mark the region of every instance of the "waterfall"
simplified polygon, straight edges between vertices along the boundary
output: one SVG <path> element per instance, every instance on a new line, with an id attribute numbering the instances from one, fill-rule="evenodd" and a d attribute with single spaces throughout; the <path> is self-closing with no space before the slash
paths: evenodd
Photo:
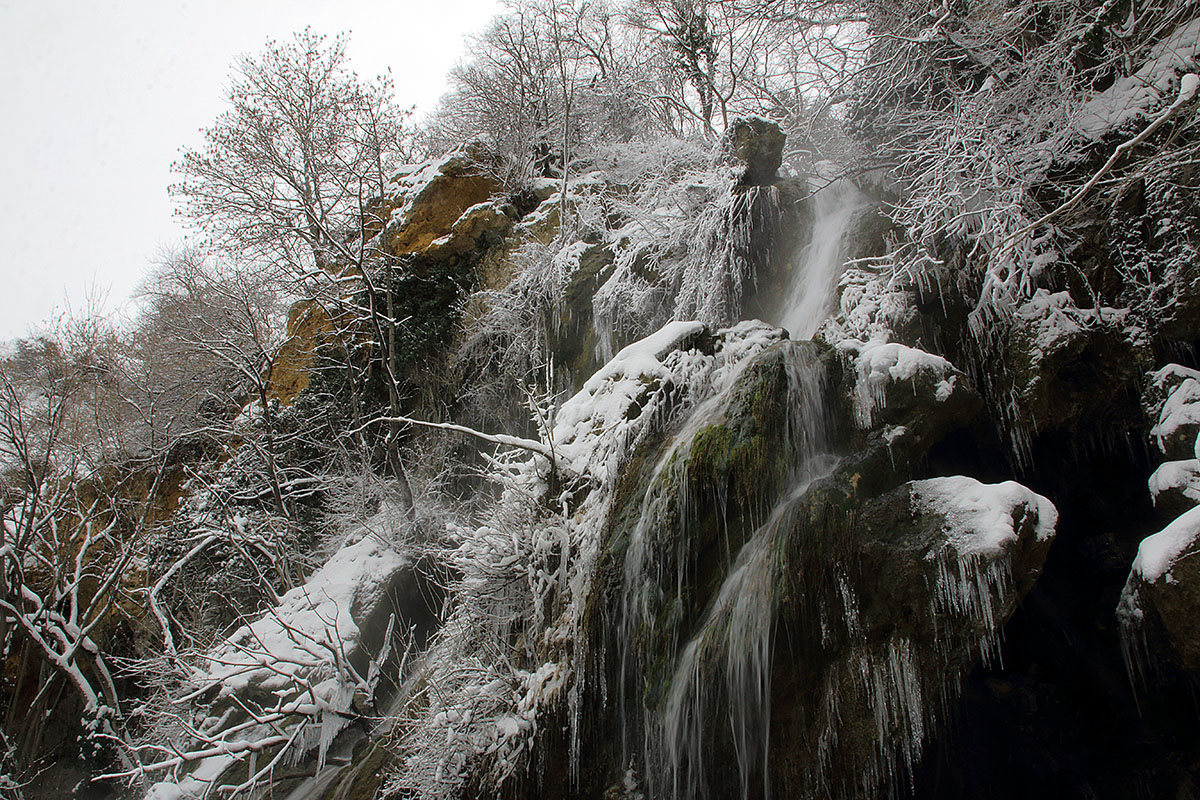
<path id="1" fill-rule="evenodd" d="M 806 342 L 782 340 L 765 325 L 747 322 L 716 334 L 721 343 L 715 356 L 698 356 L 690 406 L 672 427 L 673 435 L 646 472 L 620 565 L 621 585 L 612 637 L 618 642 L 618 706 L 623 709 L 625 762 L 640 763 L 649 798 L 712 797 L 712 766 L 723 753 L 713 750 L 714 736 L 727 743 L 738 777 L 729 787 L 744 798 L 770 795 L 768 763 L 772 658 L 787 549 L 811 484 L 834 471 L 824 362 L 818 348 Z M 807 245 L 794 262 L 779 319 L 797 339 L 811 336 L 833 308 L 845 239 L 864 198 L 847 182 L 834 182 L 815 194 L 813 227 Z M 695 246 L 712 258 L 695 260 L 698 287 L 705 271 L 718 265 L 742 274 L 770 226 L 755 220 L 775 217 L 774 192 L 735 198 L 718 227 L 731 239 L 723 251 L 712 236 Z M 289 800 L 317 800 L 348 781 L 348 767 L 335 763 L 293 788 Z M 781 466 L 782 475 L 757 475 L 730 462 L 714 473 L 711 458 L 728 458 L 740 446 L 769 453 L 762 458 Z M 726 519 L 720 529 L 704 544 L 693 529 L 697 514 L 715 510 L 709 517 Z M 721 437 L 748 421 L 759 440 L 729 444 Z M 765 416 L 747 419 L 748 394 L 772 398 Z M 692 314 L 700 316 L 702 292 L 682 292 Z M 334 758 L 351 762 L 352 740 L 336 744 Z M 719 565 L 715 575 L 701 576 L 700 559 Z M 372 732 L 374 739 L 389 728 L 383 724 Z"/>
<path id="2" fill-rule="evenodd" d="M 795 340 L 811 338 L 833 309 L 836 300 L 837 284 L 844 265 L 844 244 L 856 217 L 868 200 L 848 179 L 836 179 L 813 192 L 813 222 L 808 244 L 799 253 L 791 269 L 789 282 L 777 319 L 771 321 L 787 329 Z"/>
<path id="3" fill-rule="evenodd" d="M 730 424 L 739 390 L 738 380 L 732 379 L 685 420 L 653 468 L 625 554 L 620 632 L 622 705 L 659 693 L 658 702 L 640 706 L 625 724 L 627 741 L 631 730 L 643 732 L 643 761 L 651 797 L 689 798 L 709 796 L 712 729 L 729 731 L 742 797 L 751 797 L 760 779 L 766 792 L 773 633 L 785 542 L 810 484 L 831 472 L 837 459 L 830 455 L 824 365 L 815 349 L 806 343 L 784 342 L 775 356 L 786 381 L 786 415 L 763 426 L 772 429 L 766 447 L 777 448 L 786 466 L 781 497 L 756 515 L 761 521 L 739 543 L 727 528 L 719 544 L 729 566 L 709 605 L 689 628 L 686 607 L 697 588 L 698 544 L 692 515 L 698 508 L 717 508 L 723 518 L 733 502 L 731 485 L 713 485 L 711 496 L 702 496 L 693 470 L 702 469 L 705 432 Z M 654 663 L 662 664 L 665 649 L 669 680 L 656 688 Z"/>
<path id="4" fill-rule="evenodd" d="M 729 485 L 713 485 L 714 497 L 690 497 L 697 489 L 689 475 L 705 429 L 725 424 L 737 381 L 729 380 L 685 419 L 653 467 L 625 553 L 620 625 L 622 706 L 628 715 L 631 696 L 639 707 L 624 724 L 627 757 L 631 730 L 640 731 L 649 797 L 691 798 L 711 795 L 707 777 L 719 753 L 712 751 L 714 730 L 730 737 L 741 797 L 770 796 L 768 757 L 773 636 L 787 540 L 810 485 L 834 470 L 825 402 L 824 367 L 813 348 L 799 342 L 783 347 L 783 366 L 787 376 L 786 412 L 779 437 L 769 445 L 786 453 L 787 476 L 775 502 L 755 515 L 760 521 L 739 544 L 724 530 L 725 576 L 706 607 L 689 630 L 686 609 L 698 570 L 693 515 L 700 506 L 716 508 L 726 518 L 731 501 Z M 844 258 L 844 240 L 866 199 L 851 183 L 839 179 L 814 193 L 814 216 L 809 241 L 794 261 L 776 320 L 797 339 L 810 339 L 833 309 Z M 662 666 L 666 648 L 667 680 L 656 674 Z"/>

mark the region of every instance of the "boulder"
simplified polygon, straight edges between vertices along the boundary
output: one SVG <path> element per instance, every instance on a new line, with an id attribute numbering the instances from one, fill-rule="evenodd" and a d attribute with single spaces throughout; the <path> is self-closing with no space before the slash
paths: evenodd
<path id="1" fill-rule="evenodd" d="M 1131 665 L 1135 674 L 1141 671 L 1147 661 L 1165 660 L 1188 672 L 1200 670 L 1200 508 L 1192 508 L 1159 532 L 1146 538 L 1141 542 L 1119 602 L 1117 612 Z"/>
<path id="2" fill-rule="evenodd" d="M 837 408 L 850 410 L 850 418 L 845 422 L 851 441 L 846 467 L 856 491 L 864 496 L 889 490 L 915 465 L 921 462 L 929 448 L 952 432 L 969 424 L 983 408 L 982 400 L 963 373 L 943 357 L 895 342 L 844 340 L 837 345 L 843 364 Z"/>
<path id="3" fill-rule="evenodd" d="M 722 143 L 723 152 L 738 164 L 741 170 L 740 184 L 748 186 L 771 185 L 778 179 L 777 172 L 782 163 L 782 157 L 786 136 L 775 122 L 756 117 L 734 119 L 726 130 Z"/>
<path id="4" fill-rule="evenodd" d="M 1156 511 L 1166 519 L 1173 519 L 1200 504 L 1200 459 L 1191 459 L 1165 462 L 1158 467 L 1148 480 L 1148 485 Z"/>
<path id="5" fill-rule="evenodd" d="M 317 750 L 319 766 L 335 737 L 361 713 L 372 713 L 375 693 L 386 670 L 396 668 L 397 645 L 402 647 L 410 631 L 418 647 L 436 626 L 441 589 L 429 575 L 427 565 L 411 561 L 385 542 L 405 517 L 397 508 L 386 506 L 375 517 L 351 531 L 349 540 L 303 583 L 282 595 L 275 607 L 242 626 L 212 648 L 194 671 L 186 707 L 204 739 L 194 740 L 182 732 L 174 742 L 183 752 L 193 747 L 202 756 L 187 759 L 176 780 L 155 784 L 150 797 L 200 796 L 226 785 L 238 785 L 245 777 L 246 762 L 254 764 L 256 750 L 272 756 L 287 748 L 292 763 Z"/>
<path id="6" fill-rule="evenodd" d="M 1014 445 L 1020 451 L 1037 432 L 1055 430 L 1075 432 L 1109 426 L 1124 429 L 1137 423 L 1136 395 L 1142 358 L 1122 329 L 1126 312 L 1105 308 L 1079 308 L 1066 291 L 1052 293 L 1039 288 L 1032 298 L 1017 308 L 999 369 L 994 371 L 998 396 L 1008 395 L 1007 422 Z"/>

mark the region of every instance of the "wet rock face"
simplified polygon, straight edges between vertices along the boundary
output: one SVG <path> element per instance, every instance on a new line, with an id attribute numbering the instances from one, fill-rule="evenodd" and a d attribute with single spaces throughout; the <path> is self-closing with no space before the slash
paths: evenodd
<path id="1" fill-rule="evenodd" d="M 910 482 L 846 511 L 844 486 L 836 475 L 812 494 L 792 536 L 798 543 L 792 559 L 796 587 L 783 618 L 797 645 L 777 651 L 771 741 L 784 742 L 773 762 L 774 784 L 791 797 L 872 797 L 887 794 L 903 784 L 945 718 L 965 670 L 997 650 L 999 629 L 1038 576 L 1050 544 L 1056 515 L 1050 502 L 1015 483 L 987 485 L 963 476 Z"/>
<path id="2" fill-rule="evenodd" d="M 743 166 L 741 184 L 749 186 L 769 185 L 777 181 L 777 171 L 782 163 L 782 155 L 786 137 L 776 123 L 759 118 L 735 119 L 727 128 L 722 145 L 725 152 Z"/>
<path id="3" fill-rule="evenodd" d="M 608 614 L 627 617 L 615 639 L 622 671 L 608 697 L 622 697 L 625 734 L 648 739 L 631 750 L 648 754 L 635 771 L 647 797 L 883 797 L 900 787 L 948 712 L 963 673 L 994 649 L 1000 628 L 1039 573 L 1053 535 L 1056 513 L 1049 501 L 1012 482 L 988 486 L 965 476 L 906 482 L 929 448 L 970 419 L 980 406 L 965 377 L 945 360 L 908 347 L 879 345 L 841 351 L 819 344 L 784 342 L 755 357 L 724 396 L 721 407 L 689 422 L 657 459 L 641 461 L 642 478 L 628 480 L 614 521 Z M 628 760 L 594 742 L 595 760 L 624 765 Z M 620 784 L 622 769 L 609 771 L 597 790 Z M 654 569 L 629 570 L 635 548 L 640 563 Z"/>

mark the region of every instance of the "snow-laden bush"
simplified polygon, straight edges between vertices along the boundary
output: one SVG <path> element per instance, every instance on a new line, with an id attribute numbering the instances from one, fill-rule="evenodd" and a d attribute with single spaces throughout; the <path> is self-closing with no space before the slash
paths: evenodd
<path id="1" fill-rule="evenodd" d="M 777 187 L 737 187 L 734 171 L 720 164 L 709 146 L 684 140 L 664 138 L 598 147 L 587 166 L 597 169 L 567 183 L 565 197 L 561 188 L 515 229 L 517 245 L 505 258 L 515 274 L 505 286 L 477 292 L 467 304 L 469 320 L 456 358 L 474 396 L 514 397 L 516 385 L 540 377 L 567 325 L 583 325 L 583 332 L 574 331 L 602 364 L 626 343 L 648 335 L 671 319 L 694 319 L 713 326 L 729 325 L 740 319 L 743 298 L 751 291 L 778 238 L 782 207 Z M 549 222 L 556 235 L 545 233 Z"/>
<path id="2" fill-rule="evenodd" d="M 1113 202 L 1139 180 L 1154 180 L 1189 163 L 1198 145 L 1194 96 L 1200 30 L 1189 2 L 1170 2 L 1122 24 L 1110 3 L 981 4 L 965 11 L 946 6 L 932 11 L 902 2 L 872 4 L 875 63 L 858 77 L 850 127 L 865 148 L 867 164 L 887 164 L 887 183 L 896 199 L 885 208 L 896 230 L 889 255 L 892 269 L 931 291 L 953 290 L 975 304 L 969 321 L 977 338 L 992 337 L 1039 288 L 1050 288 L 1072 269 L 1073 251 L 1090 223 L 1087 210 L 1090 204 Z M 1119 269 L 1147 271 L 1135 258 Z"/>

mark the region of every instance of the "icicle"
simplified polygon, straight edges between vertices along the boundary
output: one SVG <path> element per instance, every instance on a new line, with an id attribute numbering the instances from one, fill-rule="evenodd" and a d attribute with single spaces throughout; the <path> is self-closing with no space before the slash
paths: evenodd
<path id="1" fill-rule="evenodd" d="M 1145 628 L 1145 613 L 1141 606 L 1141 600 L 1137 584 L 1142 578 L 1135 572 L 1130 575 L 1122 592 L 1116 611 L 1122 655 L 1127 675 L 1135 701 L 1140 707 L 1140 695 L 1147 687 L 1147 681 L 1152 664 Z"/>
<path id="2" fill-rule="evenodd" d="M 983 630 L 978 644 L 980 655 L 987 664 L 999 653 L 999 636 L 1000 618 L 997 607 L 1013 594 L 1013 586 L 1010 561 L 1006 554 L 973 553 L 964 555 L 938 557 L 936 563 L 936 576 L 933 591 L 935 613 L 970 619 L 974 628 Z"/>

